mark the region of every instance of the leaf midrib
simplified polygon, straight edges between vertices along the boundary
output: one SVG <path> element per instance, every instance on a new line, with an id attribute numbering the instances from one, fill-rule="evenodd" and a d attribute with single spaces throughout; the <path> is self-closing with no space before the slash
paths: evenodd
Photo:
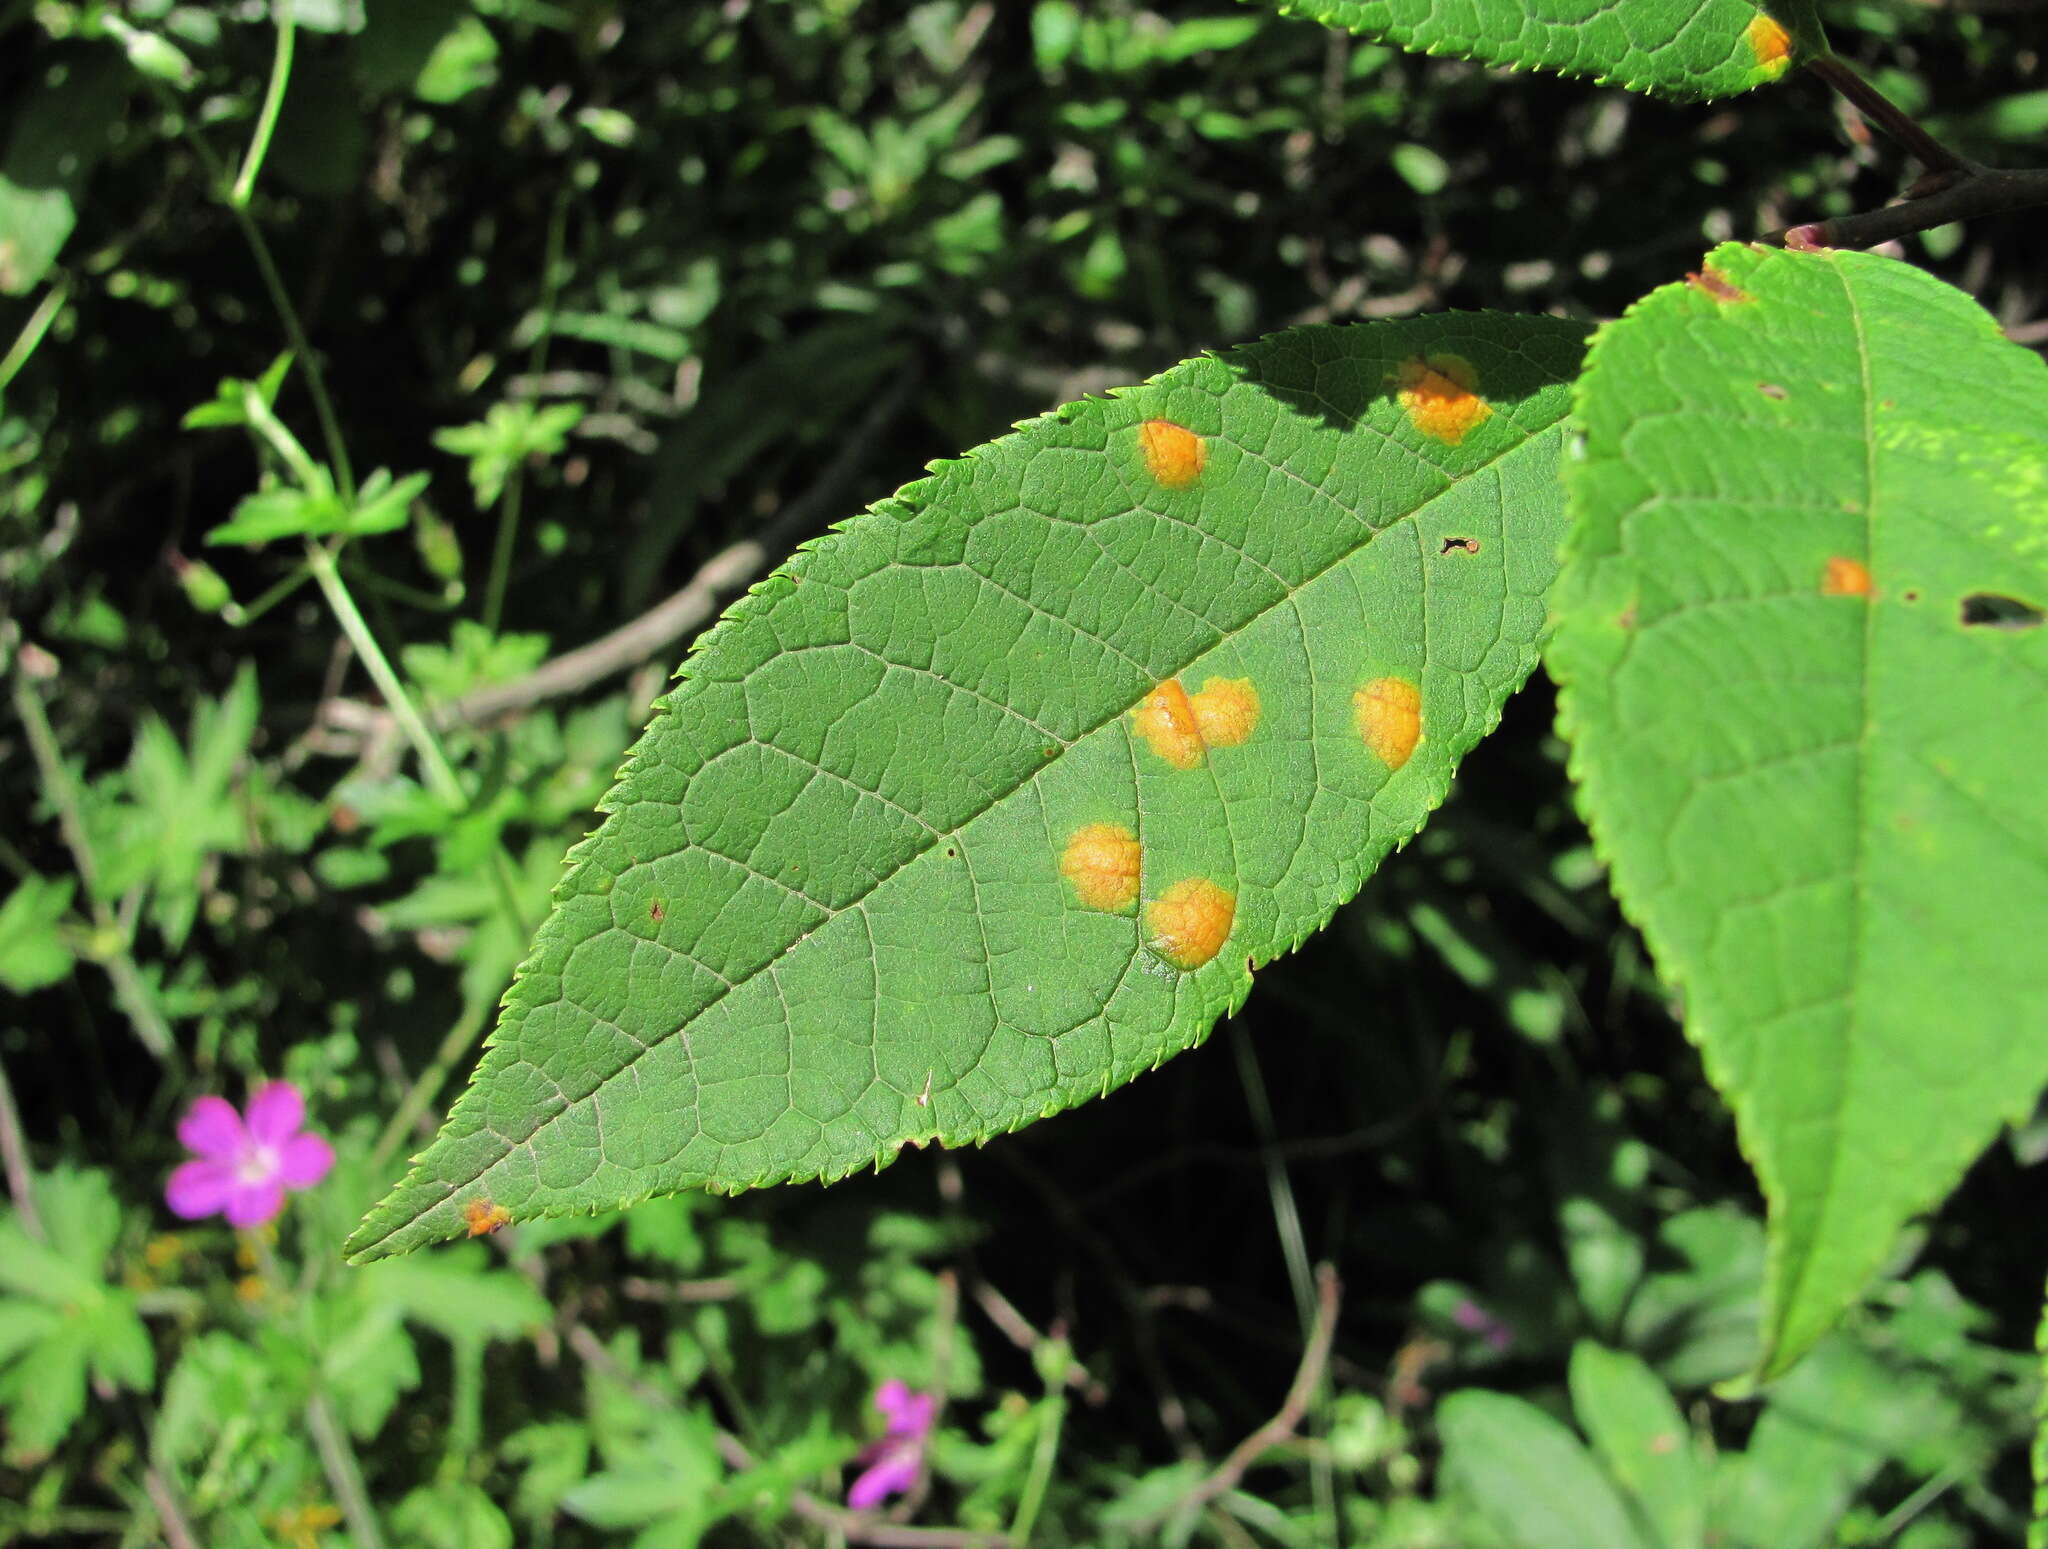
<path id="1" fill-rule="evenodd" d="M 1416 458 L 1446 481 L 1439 488 L 1382 527 L 1373 528 L 1362 514 L 1353 508 L 1349 513 L 1366 528 L 1363 540 L 1341 551 L 1323 566 L 1302 578 L 1278 601 L 1255 612 L 1170 668 L 1162 677 L 1175 677 L 1196 661 L 1222 647 L 1325 576 L 1347 563 L 1380 539 L 1413 522 L 1436 501 L 1536 442 L 1539 437 L 1556 431 L 1570 410 L 1564 405 L 1557 416 L 1459 474 L 1451 476 L 1425 458 Z M 356 1261 L 425 1215 L 429 1210 L 500 1165 L 512 1152 L 532 1146 L 538 1137 L 581 1104 L 592 1100 L 605 1086 L 634 1067 L 640 1059 L 709 1013 L 713 1007 L 779 963 L 783 954 L 777 954 L 732 981 L 690 1015 L 689 1019 L 650 1041 L 601 1078 L 583 1097 L 568 1102 L 545 1118 L 523 1137 L 465 1176 L 444 1183 L 444 1189 L 434 1204 L 413 1211 L 377 1236 L 347 1250 Z M 828 911 L 827 917 L 795 938 L 797 944 L 860 904 L 927 854 L 946 838 L 961 831 L 997 805 L 1025 790 L 1056 761 L 1043 761 L 1026 772 L 1024 778 L 967 815 L 945 832 L 933 831 L 931 842 L 910 854 L 843 905 Z M 1128 714 L 1135 700 L 1107 714 L 1075 735 L 1066 746 L 1072 747 Z M 506 999 L 515 992 L 533 955 L 522 962 Z M 1414 455 L 1414 449 L 1380 431 L 1381 440 Z M 1354 415 L 1346 433 L 1372 429 Z M 1519 429 L 1521 422 L 1505 415 Z M 1537 396 L 1532 390 L 1528 402 Z M 494 1042 L 490 1047 L 505 1047 Z"/>

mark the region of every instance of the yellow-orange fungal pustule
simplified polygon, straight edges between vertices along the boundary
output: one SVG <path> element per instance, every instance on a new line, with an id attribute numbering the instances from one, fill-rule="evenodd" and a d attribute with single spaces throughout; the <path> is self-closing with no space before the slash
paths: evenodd
<path id="1" fill-rule="evenodd" d="M 1873 590 L 1871 572 L 1863 562 L 1847 556 L 1832 556 L 1825 562 L 1820 589 L 1823 596 L 1870 596 Z"/>
<path id="2" fill-rule="evenodd" d="M 463 1208 L 463 1214 L 469 1237 L 475 1237 L 494 1232 L 511 1221 L 511 1212 L 506 1208 L 494 1203 L 486 1197 L 477 1197 L 467 1202 Z"/>
<path id="3" fill-rule="evenodd" d="M 1197 732 L 1206 748 L 1239 746 L 1248 741 L 1257 727 L 1261 711 L 1258 693 L 1250 678 L 1229 679 L 1209 677 L 1200 692 L 1190 697 Z"/>
<path id="4" fill-rule="evenodd" d="M 1139 842 L 1130 829 L 1113 823 L 1093 823 L 1077 829 L 1068 840 L 1060 859 L 1060 870 L 1084 908 L 1113 913 L 1125 911 L 1136 901 L 1139 888 L 1141 851 Z"/>
<path id="5" fill-rule="evenodd" d="M 1415 683 L 1398 677 L 1380 677 L 1367 682 L 1352 696 L 1358 730 L 1367 748 L 1392 770 L 1398 770 L 1408 761 L 1421 738 L 1421 691 Z"/>
<path id="6" fill-rule="evenodd" d="M 1143 421 L 1138 427 L 1139 444 L 1146 469 L 1157 482 L 1168 489 L 1181 490 L 1190 487 L 1204 470 L 1208 457 L 1206 440 L 1182 425 L 1163 419 Z"/>
<path id="7" fill-rule="evenodd" d="M 1469 361 L 1457 355 L 1439 354 L 1426 357 L 1411 357 L 1401 362 L 1395 373 L 1397 397 L 1413 425 L 1424 434 L 1454 447 L 1491 414 L 1491 409 L 1478 394 L 1479 374 Z"/>
<path id="8" fill-rule="evenodd" d="M 1229 936 L 1235 917 L 1235 894 L 1206 878 L 1186 878 L 1169 886 L 1147 908 L 1146 919 L 1149 930 L 1148 947 L 1163 960 L 1184 972 L 1197 969 L 1217 956 Z"/>
<path id="9" fill-rule="evenodd" d="M 1154 753 L 1175 769 L 1186 770 L 1198 767 L 1203 761 L 1205 745 L 1194 707 L 1179 680 L 1171 677 L 1153 688 L 1131 713 L 1135 729 Z"/>
<path id="10" fill-rule="evenodd" d="M 1791 38 L 1785 27 L 1771 16 L 1759 13 L 1748 25 L 1745 36 L 1758 66 L 1770 80 L 1781 76 L 1789 66 L 1791 54 Z"/>

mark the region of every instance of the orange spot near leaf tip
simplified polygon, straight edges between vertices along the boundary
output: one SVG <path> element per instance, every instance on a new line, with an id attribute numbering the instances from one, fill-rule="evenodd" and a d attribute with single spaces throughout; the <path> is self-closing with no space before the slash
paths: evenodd
<path id="1" fill-rule="evenodd" d="M 1789 65 L 1791 54 L 1791 38 L 1785 27 L 1771 16 L 1759 13 L 1746 28 L 1746 38 L 1758 66 L 1770 79 L 1782 75 Z"/>
<path id="2" fill-rule="evenodd" d="M 1412 357 L 1401 362 L 1395 373 L 1397 396 L 1413 425 L 1422 433 L 1454 446 L 1492 414 L 1490 408 L 1478 394 L 1478 371 L 1464 358 L 1447 353 L 1422 357 Z"/>
<path id="3" fill-rule="evenodd" d="M 1206 440 L 1178 423 L 1159 419 L 1142 422 L 1138 428 L 1139 444 L 1147 470 L 1157 482 L 1168 489 L 1181 490 L 1193 484 L 1205 468 L 1208 454 Z"/>
<path id="4" fill-rule="evenodd" d="M 1821 585 L 1821 593 L 1826 596 L 1870 596 L 1873 590 L 1871 574 L 1867 566 L 1854 558 L 1834 556 L 1826 560 Z"/>
<path id="5" fill-rule="evenodd" d="M 1150 949 L 1175 968 L 1191 972 L 1215 958 L 1230 934 L 1235 915 L 1235 895 L 1208 878 L 1186 878 L 1169 886 L 1147 909 Z"/>
<path id="6" fill-rule="evenodd" d="M 1210 748 L 1239 746 L 1251 738 L 1260 717 L 1260 700 L 1249 678 L 1225 679 L 1211 676 L 1197 695 L 1189 696 L 1177 678 L 1163 681 L 1131 712 L 1136 730 L 1155 754 L 1176 770 L 1199 768 Z"/>
<path id="7" fill-rule="evenodd" d="M 476 1237 L 493 1232 L 511 1221 L 511 1213 L 507 1208 L 495 1204 L 485 1197 L 477 1197 L 467 1202 L 463 1208 L 463 1214 L 469 1237 Z"/>
<path id="8" fill-rule="evenodd" d="M 1086 908 L 1113 913 L 1129 909 L 1138 896 L 1141 851 L 1138 840 L 1128 828 L 1112 823 L 1093 823 L 1076 830 L 1067 842 L 1060 861 L 1061 873 L 1073 888 L 1080 903 Z"/>
<path id="9" fill-rule="evenodd" d="M 1416 684 L 1398 677 L 1380 677 L 1365 684 L 1354 694 L 1353 701 L 1358 731 L 1367 748 L 1392 770 L 1399 770 L 1409 759 L 1421 739 L 1421 691 Z"/>
<path id="10" fill-rule="evenodd" d="M 1686 279 L 1687 285 L 1721 303 L 1747 302 L 1752 298 L 1730 282 L 1722 272 L 1711 266 L 1705 266 L 1701 272 L 1688 272 Z"/>

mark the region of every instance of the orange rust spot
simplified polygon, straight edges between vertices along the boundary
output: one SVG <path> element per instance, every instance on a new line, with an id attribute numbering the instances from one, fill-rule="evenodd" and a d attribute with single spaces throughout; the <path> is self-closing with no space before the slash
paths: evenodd
<path id="1" fill-rule="evenodd" d="M 476 1197 L 467 1202 L 463 1208 L 463 1214 L 469 1236 L 473 1238 L 493 1232 L 511 1221 L 511 1212 L 505 1207 L 495 1204 L 486 1197 Z"/>
<path id="2" fill-rule="evenodd" d="M 1096 823 L 1081 827 L 1070 837 L 1061 856 L 1060 869 L 1084 908 L 1114 913 L 1126 910 L 1135 902 L 1138 894 L 1141 850 L 1137 839 L 1130 829 L 1111 823 Z"/>
<path id="3" fill-rule="evenodd" d="M 1698 272 L 1688 272 L 1686 279 L 1688 285 L 1718 302 L 1725 303 L 1747 302 L 1752 298 L 1730 282 L 1722 272 L 1709 265 Z"/>
<path id="4" fill-rule="evenodd" d="M 1147 909 L 1150 950 L 1178 969 L 1192 972 L 1217 956 L 1229 935 L 1234 919 L 1236 895 L 1204 877 L 1186 878 L 1169 886 Z"/>
<path id="5" fill-rule="evenodd" d="M 1158 684 L 1131 713 L 1136 730 L 1155 754 L 1175 769 L 1186 770 L 1201 766 L 1209 748 L 1241 745 L 1252 736 L 1262 710 L 1257 692 L 1249 678 L 1229 679 L 1210 677 L 1200 692 L 1190 697 L 1177 677 Z"/>
<path id="6" fill-rule="evenodd" d="M 1185 770 L 1197 767 L 1203 762 L 1205 747 L 1195 710 L 1179 680 L 1172 677 L 1156 686 L 1131 713 L 1136 729 L 1154 753 L 1175 769 Z"/>
<path id="7" fill-rule="evenodd" d="M 1238 746 L 1249 740 L 1260 718 L 1261 708 L 1257 691 L 1249 678 L 1228 679 L 1211 677 L 1204 682 L 1203 689 L 1189 700 L 1198 736 L 1207 748 Z"/>
<path id="8" fill-rule="evenodd" d="M 1748 25 L 1745 36 L 1758 66 L 1769 79 L 1782 75 L 1789 66 L 1791 51 L 1791 39 L 1785 27 L 1772 17 L 1760 13 Z"/>
<path id="9" fill-rule="evenodd" d="M 1425 434 L 1455 447 L 1492 413 L 1490 407 L 1477 395 L 1478 373 L 1468 360 L 1454 354 L 1438 354 L 1425 357 L 1411 357 L 1401 362 L 1395 373 L 1398 398 L 1413 425 Z"/>
<path id="10" fill-rule="evenodd" d="M 1358 731 L 1367 748 L 1392 770 L 1398 770 L 1408 761 L 1421 738 L 1421 691 L 1415 683 L 1396 677 L 1379 677 L 1365 684 L 1354 694 L 1353 701 Z"/>
<path id="11" fill-rule="evenodd" d="M 1869 596 L 1873 592 L 1872 579 L 1868 567 L 1860 561 L 1850 557 L 1834 556 L 1826 560 L 1821 585 L 1821 593 L 1826 596 Z"/>
<path id="12" fill-rule="evenodd" d="M 1202 472 L 1207 462 L 1207 441 L 1185 427 L 1164 419 L 1152 419 L 1138 425 L 1139 444 L 1147 470 L 1159 483 L 1169 489 L 1180 490 L 1191 486 Z"/>

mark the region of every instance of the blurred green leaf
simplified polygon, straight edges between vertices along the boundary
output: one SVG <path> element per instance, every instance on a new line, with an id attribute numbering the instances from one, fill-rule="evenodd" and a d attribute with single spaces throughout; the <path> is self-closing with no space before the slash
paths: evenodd
<path id="1" fill-rule="evenodd" d="M 1438 1408 L 1437 1425 L 1443 1448 L 1443 1472 L 1450 1487 L 1468 1497 L 1502 1541 L 1516 1549 L 1658 1549 L 1636 1529 L 1616 1489 L 1581 1443 L 1562 1423 L 1525 1401 L 1499 1393 L 1467 1389 L 1448 1396 Z"/>
<path id="2" fill-rule="evenodd" d="M 26 994 L 59 981 L 68 974 L 75 957 L 59 928 L 77 886 L 71 877 L 47 879 L 32 873 L 23 878 L 0 906 L 0 983 L 17 994 Z"/>
<path id="3" fill-rule="evenodd" d="M 1667 1388 L 1640 1358 L 1583 1340 L 1574 1347 L 1568 1372 L 1575 1416 L 1603 1464 L 1649 1528 L 1648 1541 L 1658 1549 L 1700 1549 L 1705 1542 L 1706 1472 L 1695 1449 L 1691 1430 Z"/>

